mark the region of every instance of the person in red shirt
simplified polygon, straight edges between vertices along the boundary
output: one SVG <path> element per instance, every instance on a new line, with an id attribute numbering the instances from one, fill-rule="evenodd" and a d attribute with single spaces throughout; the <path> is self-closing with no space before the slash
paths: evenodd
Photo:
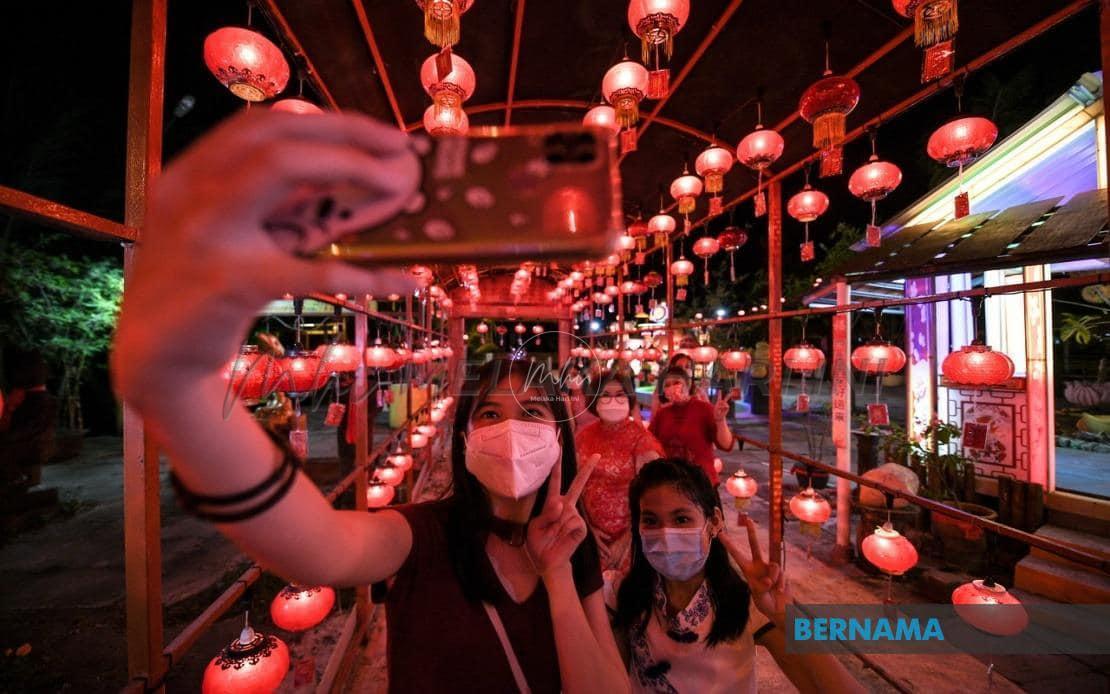
<path id="1" fill-rule="evenodd" d="M 691 377 L 683 368 L 671 368 L 663 375 L 663 392 L 667 400 L 651 418 L 649 430 L 663 446 L 668 457 L 684 459 L 700 467 L 716 486 L 720 481 L 714 466 L 714 445 L 722 451 L 730 451 L 735 440 L 725 420 L 729 407 L 729 401 L 721 398 L 714 405 L 690 395 Z"/>

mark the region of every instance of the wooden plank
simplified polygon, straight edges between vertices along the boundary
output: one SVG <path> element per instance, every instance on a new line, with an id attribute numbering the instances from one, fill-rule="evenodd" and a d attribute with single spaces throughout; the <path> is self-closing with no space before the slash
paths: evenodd
<path id="1" fill-rule="evenodd" d="M 138 232 L 135 228 L 12 188 L 0 185 L 0 209 L 15 216 L 21 217 L 99 240 L 132 242 L 138 239 Z"/>
<path id="2" fill-rule="evenodd" d="M 894 270 L 916 273 L 921 267 L 936 264 L 935 256 L 961 237 L 990 218 L 996 211 L 973 214 L 960 219 L 950 220 L 926 234 L 900 253 L 882 268 L 883 271 Z M 915 273 L 911 276 L 921 276 Z"/>
<path id="3" fill-rule="evenodd" d="M 1008 245 L 1055 206 L 1063 198 L 1059 197 L 1032 202 L 1008 208 L 989 220 L 970 237 L 965 239 L 941 259 L 942 263 L 959 263 L 997 257 L 1005 253 Z"/>
<path id="4" fill-rule="evenodd" d="M 868 248 L 859 252 L 841 266 L 830 272 L 830 276 L 862 272 L 874 269 L 877 263 L 883 261 L 884 265 L 890 263 L 890 257 L 898 253 L 936 226 L 936 222 L 929 222 L 900 229 L 882 240 L 882 245 L 877 248 Z"/>
<path id="5" fill-rule="evenodd" d="M 1041 226 L 1036 228 L 1020 241 L 1020 245 L 1011 252 L 1015 255 L 1027 255 L 1033 253 L 1041 253 L 1086 245 L 1099 233 L 1106 224 L 1108 218 L 1106 189 L 1098 189 L 1076 194 Z"/>

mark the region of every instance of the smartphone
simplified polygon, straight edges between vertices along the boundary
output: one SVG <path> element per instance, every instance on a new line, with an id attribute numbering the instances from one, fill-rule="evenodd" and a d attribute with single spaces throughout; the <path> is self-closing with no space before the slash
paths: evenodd
<path id="1" fill-rule="evenodd" d="M 442 263 L 518 263 L 524 260 L 552 260 L 571 261 L 600 258 L 614 252 L 623 224 L 619 170 L 614 138 L 604 130 L 568 125 L 472 128 L 468 135 L 433 138 L 423 134 L 414 135 L 411 144 L 420 157 L 423 169 L 421 186 L 400 215 L 370 228 L 359 213 L 374 201 L 356 187 L 304 191 L 268 218 L 267 225 L 279 243 L 299 254 L 332 257 L 363 266 Z"/>

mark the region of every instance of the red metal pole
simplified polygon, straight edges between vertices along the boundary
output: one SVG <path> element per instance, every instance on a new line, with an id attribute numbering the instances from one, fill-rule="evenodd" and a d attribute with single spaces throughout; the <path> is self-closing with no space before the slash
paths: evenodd
<path id="1" fill-rule="evenodd" d="M 0 209 L 14 216 L 25 217 L 33 221 L 58 227 L 81 235 L 100 240 L 132 242 L 138 239 L 138 230 L 134 228 L 12 188 L 0 185 Z"/>
<path id="2" fill-rule="evenodd" d="M 674 279 L 670 271 L 670 269 L 673 259 L 673 250 L 669 238 L 665 244 L 665 261 L 664 272 L 666 291 L 666 301 L 667 315 L 665 328 L 666 338 L 666 344 L 668 355 L 668 365 L 674 354 L 673 315 L 675 309 L 674 302 Z"/>
<path id="3" fill-rule="evenodd" d="M 363 4 L 363 0 L 350 0 L 365 38 L 376 68 L 378 76 L 399 128 L 405 129 L 405 122 L 397 99 L 387 72 L 387 68 L 381 54 Z"/>
<path id="4" fill-rule="evenodd" d="M 781 317 L 769 320 L 770 384 L 768 429 L 770 444 L 773 448 L 769 463 L 770 488 L 769 525 L 769 555 L 772 562 L 781 562 L 783 526 L 782 456 L 774 450 L 782 447 L 782 323 Z M 782 203 L 781 184 L 775 180 L 768 187 L 768 307 L 781 307 L 782 287 Z"/>
<path id="5" fill-rule="evenodd" d="M 144 431 L 138 414 L 124 404 L 124 540 L 128 673 L 132 680 L 158 681 L 166 667 L 162 654 L 163 637 L 160 494 L 159 489 L 159 452 Z M 166 28 L 166 0 L 134 0 L 132 11 L 125 191 L 125 225 L 142 230 L 147 210 L 149 186 L 161 171 L 162 125 Z M 135 246 L 127 245 L 124 256 L 125 278 L 133 267 Z"/>
<path id="6" fill-rule="evenodd" d="M 368 415 L 368 371 L 361 359 L 352 384 L 353 396 L 350 400 L 350 410 L 347 415 L 355 425 L 355 448 L 354 459 L 356 468 L 366 463 L 372 438 Z M 370 601 L 368 586 L 358 586 L 356 590 L 356 603 L 357 625 L 365 625 L 369 620 L 372 607 Z M 359 354 L 365 354 L 368 340 L 368 316 L 363 313 L 354 313 L 355 345 Z M 368 473 L 355 476 L 355 487 L 354 510 L 363 512 L 367 511 Z M 371 300 L 369 296 L 364 296 L 364 302 L 368 305 Z"/>
<path id="7" fill-rule="evenodd" d="M 526 0 L 516 0 L 516 6 L 509 75 L 508 81 L 507 96 L 505 104 L 505 113 L 504 126 L 510 126 L 511 120 L 520 48 Z"/>

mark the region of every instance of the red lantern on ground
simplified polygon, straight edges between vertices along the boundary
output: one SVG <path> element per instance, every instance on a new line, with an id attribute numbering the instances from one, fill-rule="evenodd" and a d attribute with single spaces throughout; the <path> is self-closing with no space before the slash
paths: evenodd
<path id="1" fill-rule="evenodd" d="M 417 4 L 424 11 L 424 29 L 426 39 L 434 45 L 444 49 L 458 43 L 459 39 L 461 15 L 468 11 L 473 4 L 473 0 L 417 0 Z"/>
<path id="2" fill-rule="evenodd" d="M 276 111 L 293 113 L 299 115 L 314 115 L 324 113 L 323 109 L 308 100 L 298 97 L 293 97 L 280 100 L 275 102 L 271 105 L 271 109 Z"/>
<path id="3" fill-rule="evenodd" d="M 356 371 L 362 360 L 357 347 L 349 344 L 336 343 L 328 345 L 322 345 L 313 351 L 321 360 L 321 369 L 328 373 L 343 373 Z"/>
<path id="4" fill-rule="evenodd" d="M 953 40 L 958 30 L 957 0 L 893 0 L 894 9 L 905 17 L 914 17 L 915 45 L 926 49 L 923 64 L 921 82 L 928 82 L 948 74 L 953 67 L 954 57 Z"/>
<path id="5" fill-rule="evenodd" d="M 1006 382 L 1013 376 L 1014 368 L 1013 362 L 1006 354 L 996 351 L 981 343 L 975 342 L 947 355 L 942 363 L 942 374 L 953 384 L 975 386 L 988 386 L 999 385 Z"/>
<path id="6" fill-rule="evenodd" d="M 645 96 L 649 79 L 648 72 L 643 65 L 626 58 L 606 71 L 602 84 L 602 92 L 607 102 L 614 107 L 618 124 L 622 127 L 629 127 L 636 124 L 639 118 L 639 104 Z"/>
<path id="7" fill-rule="evenodd" d="M 285 643 L 275 636 L 256 632 L 247 624 L 241 632 L 238 638 L 221 651 L 206 667 L 202 682 L 202 694 L 268 694 L 276 690 L 288 672 L 290 665 L 289 651 Z"/>
<path id="8" fill-rule="evenodd" d="M 865 538 L 861 544 L 862 552 L 868 561 L 882 571 L 890 575 L 900 575 L 915 566 L 918 560 L 918 554 L 912 543 L 892 527 L 889 522 L 877 528 L 874 533 Z"/>
<path id="9" fill-rule="evenodd" d="M 720 245 L 716 238 L 710 236 L 706 236 L 699 239 L 695 242 L 692 249 L 695 255 L 703 259 L 704 283 L 709 284 L 708 259 L 720 250 Z"/>
<path id="10" fill-rule="evenodd" d="M 649 230 L 654 236 L 654 242 L 656 246 L 661 246 L 667 242 L 671 233 L 676 229 L 677 223 L 673 217 L 660 211 L 660 213 L 650 218 L 647 224 Z"/>
<path id="11" fill-rule="evenodd" d="M 582 122 L 583 126 L 601 128 L 614 133 L 620 132 L 621 127 L 617 120 L 616 112 L 614 108 L 605 104 L 592 107 L 585 115 Z"/>
<path id="12" fill-rule="evenodd" d="M 703 192 L 703 184 L 700 178 L 689 173 L 688 169 L 684 167 L 683 174 L 671 182 L 670 191 L 671 196 L 677 201 L 679 214 L 687 215 L 695 210 L 697 198 Z"/>
<path id="13" fill-rule="evenodd" d="M 856 348 L 851 354 L 851 362 L 854 368 L 868 375 L 884 375 L 899 372 L 906 364 L 906 355 L 902 349 L 883 340 L 875 340 Z"/>
<path id="14" fill-rule="evenodd" d="M 663 66 L 664 61 L 670 61 L 673 49 L 673 39 L 687 21 L 690 9 L 688 0 L 630 0 L 627 15 L 629 25 L 635 35 L 641 39 L 641 59 L 644 64 L 653 64 L 654 68 L 649 75 L 647 98 L 656 99 L 664 98 L 669 90 L 669 69 Z M 659 52 L 663 53 L 662 60 Z"/>
<path id="15" fill-rule="evenodd" d="M 721 355 L 721 363 L 728 370 L 736 372 L 743 372 L 750 368 L 752 360 L 751 353 L 737 349 L 732 349 L 725 352 Z"/>
<path id="16" fill-rule="evenodd" d="M 737 509 L 741 509 L 746 508 L 752 497 L 757 493 L 758 483 L 754 478 L 748 476 L 742 468 L 728 478 L 726 485 L 726 489 L 734 498 L 734 504 Z"/>
<path id="17" fill-rule="evenodd" d="M 385 507 L 389 505 L 395 497 L 395 490 L 393 486 L 381 482 L 371 481 L 367 489 L 367 506 L 372 509 Z"/>
<path id="18" fill-rule="evenodd" d="M 984 580 L 974 580 L 957 587 L 952 594 L 952 602 L 957 613 L 965 622 L 982 631 L 997 636 L 1014 636 L 1021 633 L 1028 625 L 1029 617 L 1020 600 L 1011 594 L 1004 587 L 989 579 Z"/>
<path id="19" fill-rule="evenodd" d="M 695 169 L 698 175 L 704 178 L 706 191 L 714 194 L 722 191 L 724 175 L 732 168 L 734 161 L 732 153 L 728 150 L 714 143 L 698 155 L 695 162 Z"/>
<path id="20" fill-rule="evenodd" d="M 746 232 L 738 227 L 734 226 L 728 226 L 717 238 L 721 249 L 728 252 L 730 256 L 730 277 L 731 281 L 735 282 L 736 278 L 734 258 L 734 253 L 746 243 L 748 236 Z"/>
<path id="21" fill-rule="evenodd" d="M 670 271 L 675 278 L 677 286 L 682 287 L 688 285 L 688 278 L 694 271 L 694 266 L 692 262 L 682 257 L 671 264 Z"/>
<path id="22" fill-rule="evenodd" d="M 787 350 L 783 357 L 784 364 L 792 370 L 807 374 L 811 374 L 821 368 L 825 361 L 825 356 L 821 350 L 806 343 L 802 343 Z"/>
<path id="23" fill-rule="evenodd" d="M 801 523 L 802 534 L 819 535 L 821 526 L 831 517 L 831 506 L 826 499 L 811 488 L 807 488 L 792 498 L 789 504 L 790 511 Z"/>
<path id="24" fill-rule="evenodd" d="M 290 76 L 289 65 L 280 49 L 262 34 L 247 28 L 237 27 L 224 27 L 209 34 L 204 41 L 204 59 L 208 68 L 224 86 L 237 96 L 249 102 L 258 102 L 273 98 L 285 88 Z"/>
<path id="25" fill-rule="evenodd" d="M 821 154 L 821 176 L 838 175 L 842 170 L 842 144 L 845 138 L 847 115 L 857 106 L 860 96 L 859 85 L 851 77 L 834 75 L 827 66 L 824 76 L 804 91 L 799 103 L 799 115 L 813 126 L 813 145 Z"/>
<path id="26" fill-rule="evenodd" d="M 701 345 L 691 351 L 691 357 L 695 363 L 702 364 L 710 364 L 717 360 L 718 356 L 718 350 L 711 346 L 707 345 Z"/>
<path id="27" fill-rule="evenodd" d="M 429 56 L 421 66 L 420 77 L 422 85 L 427 94 L 432 97 L 435 105 L 442 108 L 457 107 L 470 98 L 476 86 L 476 76 L 470 64 L 456 53 L 450 52 L 450 71 L 445 74 L 440 73 L 437 64 L 440 54 Z"/>
<path id="28" fill-rule="evenodd" d="M 270 606 L 271 619 L 276 626 L 286 631 L 296 632 L 305 631 L 318 625 L 325 619 L 335 603 L 335 592 L 331 587 L 323 586 L 307 587 L 289 583 L 276 595 Z"/>
<path id="29" fill-rule="evenodd" d="M 439 107 L 432 105 L 427 108 L 424 114 L 423 123 L 425 129 L 431 136 L 456 136 L 465 134 L 469 128 L 469 122 L 466 113 L 459 107 Z"/>

